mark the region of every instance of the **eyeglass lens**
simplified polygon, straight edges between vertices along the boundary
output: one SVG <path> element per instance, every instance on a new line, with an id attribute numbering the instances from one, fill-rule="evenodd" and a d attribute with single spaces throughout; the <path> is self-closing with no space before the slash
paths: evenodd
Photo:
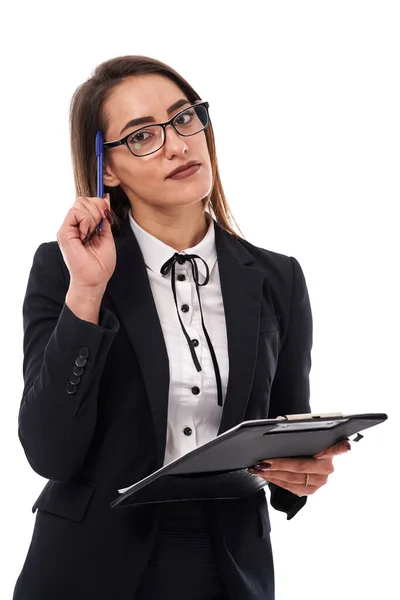
<path id="1" fill-rule="evenodd" d="M 142 156 L 156 151 L 162 147 L 164 139 L 163 136 L 163 128 L 158 125 L 153 125 L 141 129 L 128 138 L 128 143 L 132 151 L 135 155 Z M 208 117 L 207 110 L 203 105 L 190 107 L 185 111 L 176 116 L 173 123 L 179 133 L 184 136 L 190 136 L 200 132 L 208 125 Z"/>

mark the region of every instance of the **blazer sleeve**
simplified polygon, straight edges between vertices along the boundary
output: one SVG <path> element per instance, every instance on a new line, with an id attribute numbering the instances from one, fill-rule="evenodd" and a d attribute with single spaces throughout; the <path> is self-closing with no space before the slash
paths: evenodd
<path id="1" fill-rule="evenodd" d="M 29 463 L 35 472 L 46 478 L 58 481 L 66 481 L 82 463 L 87 453 L 96 425 L 99 382 L 108 352 L 119 328 L 119 322 L 115 315 L 105 307 L 101 307 L 98 325 L 78 318 L 64 303 L 69 284 L 62 263 L 62 257 L 57 242 L 42 243 L 35 252 L 23 303 L 23 369 L 24 387 L 18 417 L 18 435 Z M 70 379 L 79 356 L 78 364 L 85 363 L 79 381 L 72 377 L 76 384 L 71 384 Z"/>
<path id="2" fill-rule="evenodd" d="M 313 323 L 309 295 L 303 271 L 299 263 L 294 257 L 290 257 L 292 262 L 293 281 L 291 307 L 285 340 L 279 354 L 277 368 L 271 389 L 270 406 L 268 418 L 289 414 L 302 414 L 311 412 L 309 375 L 311 368 L 311 352 L 313 341 Z M 286 513 L 288 521 L 307 503 L 307 496 L 300 497 L 272 483 L 268 483 L 271 494 L 270 503 L 275 509 Z"/>

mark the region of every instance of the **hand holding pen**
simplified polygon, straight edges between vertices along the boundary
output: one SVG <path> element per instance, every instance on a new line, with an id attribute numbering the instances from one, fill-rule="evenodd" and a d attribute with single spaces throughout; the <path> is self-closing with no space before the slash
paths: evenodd
<path id="1" fill-rule="evenodd" d="M 116 251 L 114 239 L 111 227 L 110 199 L 104 198 L 79 196 L 69 210 L 57 234 L 57 240 L 65 262 L 70 274 L 72 286 L 93 293 L 97 290 L 104 290 L 115 269 L 116 263 Z M 99 222 L 103 218 L 103 225 L 101 234 L 95 234 Z"/>
<path id="2" fill-rule="evenodd" d="M 97 198 L 103 198 L 104 194 L 103 169 L 103 155 L 104 151 L 103 144 L 103 135 L 101 130 L 98 130 L 96 134 L 95 143 L 95 148 L 97 163 L 97 178 L 96 182 L 97 186 Z M 102 230 L 103 223 L 103 219 L 102 217 L 97 225 L 92 231 L 88 232 L 88 236 L 82 242 L 84 245 L 94 237 L 94 236 L 99 234 Z M 108 209 L 110 209 L 110 206 L 108 202 Z M 110 211 L 109 216 L 112 219 Z M 107 194 L 108 199 L 109 201 L 109 194 Z"/>
<path id="3" fill-rule="evenodd" d="M 97 132 L 96 141 L 96 150 L 98 170 L 97 183 L 98 196 L 94 197 L 79 196 L 68 212 L 60 229 L 57 234 L 57 240 L 71 277 L 70 285 L 81 290 L 86 290 L 92 294 L 105 288 L 115 269 L 116 263 L 116 251 L 114 239 L 112 232 L 112 220 L 109 195 L 103 196 L 103 144 L 101 132 Z"/>

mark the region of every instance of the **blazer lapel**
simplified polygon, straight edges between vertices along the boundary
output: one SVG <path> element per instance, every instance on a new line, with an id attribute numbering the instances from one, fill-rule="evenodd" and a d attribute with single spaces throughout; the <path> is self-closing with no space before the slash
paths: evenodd
<path id="1" fill-rule="evenodd" d="M 128 220 L 123 222 L 121 230 L 115 237 L 117 260 L 115 271 L 108 283 L 107 291 L 115 308 L 115 312 L 125 330 L 133 348 L 141 369 L 151 408 L 157 444 L 157 464 L 159 469 L 163 464 L 165 451 L 168 409 L 169 377 L 169 361 L 163 334 L 147 273 L 147 269 L 138 243 Z"/>
<path id="2" fill-rule="evenodd" d="M 222 295 L 225 313 L 227 333 L 229 364 L 229 374 L 227 390 L 218 435 L 233 427 L 243 421 L 252 385 L 257 356 L 259 325 L 263 283 L 265 275 L 263 271 L 249 266 L 254 262 L 254 258 L 239 241 L 221 228 L 215 223 L 216 246 Z"/>
<path id="3" fill-rule="evenodd" d="M 108 283 L 107 290 L 116 314 L 127 334 L 138 360 L 143 376 L 153 418 L 157 443 L 157 468 L 161 467 L 164 461 L 168 412 L 169 374 L 169 361 L 163 334 L 141 250 L 128 220 L 123 223 L 121 230 L 115 237 L 117 264 L 113 275 Z M 264 276 L 263 271 L 249 266 L 254 260 L 248 251 L 232 236 L 219 227 L 214 219 L 216 247 L 228 338 L 229 380 L 218 435 L 229 429 L 243 420 L 251 388 L 256 359 L 260 309 Z"/>

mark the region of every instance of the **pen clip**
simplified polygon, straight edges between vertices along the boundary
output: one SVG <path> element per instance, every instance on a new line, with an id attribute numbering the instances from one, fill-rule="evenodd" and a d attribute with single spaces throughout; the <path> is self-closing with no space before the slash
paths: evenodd
<path id="1" fill-rule="evenodd" d="M 102 131 L 100 130 L 98 130 L 96 134 L 95 146 L 96 152 L 96 156 L 99 157 L 103 152 L 103 138 Z"/>
<path id="2" fill-rule="evenodd" d="M 300 414 L 286 415 L 277 417 L 277 420 L 287 420 L 306 419 L 310 420 L 313 419 L 317 420 L 318 419 L 322 419 L 336 417 L 343 417 L 343 414 L 339 412 L 335 412 L 333 413 L 310 413 Z"/>

